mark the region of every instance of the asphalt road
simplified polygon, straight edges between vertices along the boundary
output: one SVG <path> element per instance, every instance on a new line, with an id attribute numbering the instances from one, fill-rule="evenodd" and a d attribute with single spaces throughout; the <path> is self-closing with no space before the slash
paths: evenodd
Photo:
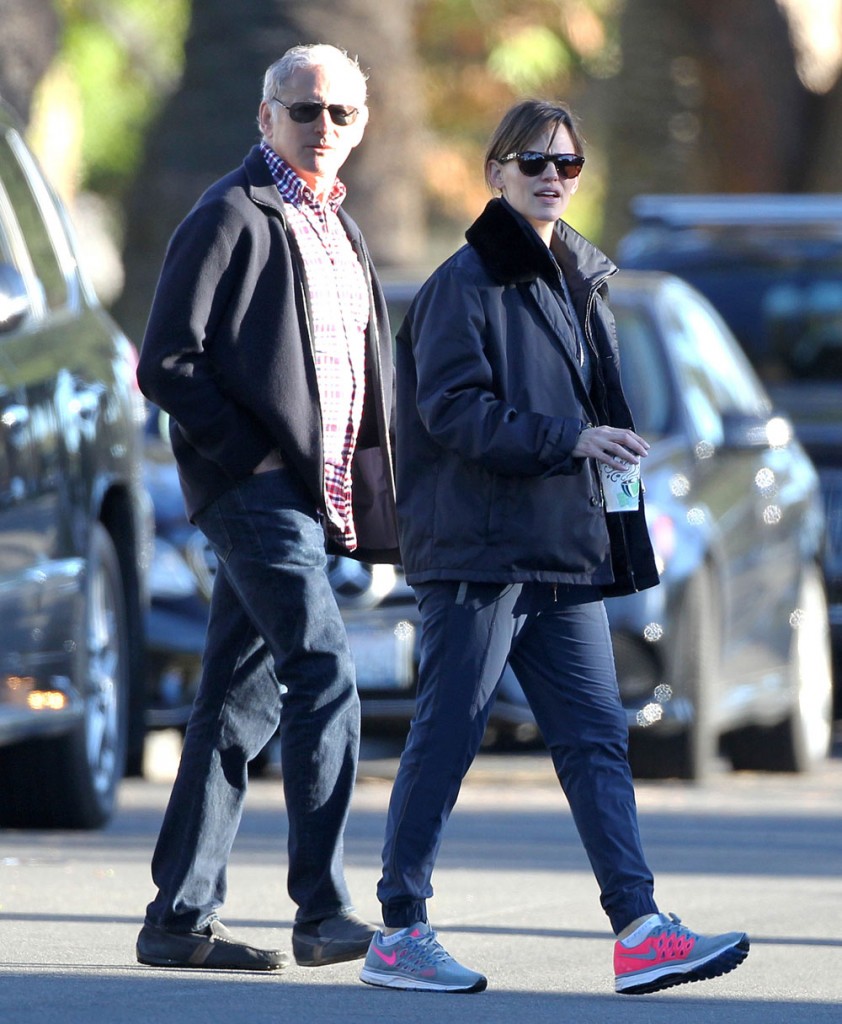
<path id="1" fill-rule="evenodd" d="M 156 970 L 135 964 L 132 948 L 145 904 L 151 896 L 149 862 L 169 783 L 132 780 L 123 786 L 119 813 L 108 830 L 92 834 L 7 832 L 0 835 L 0 1023 L 5 1024 L 134 1024 L 230 1022 L 246 1024 L 402 1022 L 432 1024 L 467 1021 L 656 1024 L 711 1022 L 731 1024 L 818 1024 L 842 1019 L 842 756 L 811 778 L 718 774 L 702 790 L 668 782 L 638 785 L 642 830 L 662 909 L 678 912 L 696 931 L 746 929 L 752 937 L 752 952 L 742 968 L 723 978 L 641 998 L 613 994 L 611 939 L 577 835 L 545 755 L 482 756 L 472 770 L 450 824 L 436 874 L 431 917 L 449 951 L 490 977 L 486 993 L 458 997 L 371 989 L 357 981 L 358 963 L 315 969 L 290 968 L 276 975 Z M 256 942 L 287 947 L 294 909 L 285 892 L 285 818 L 278 780 L 255 780 L 232 859 L 225 921 Z M 376 921 L 378 859 L 393 760 L 370 748 L 364 761 L 346 844 L 348 879 L 361 912 Z"/>

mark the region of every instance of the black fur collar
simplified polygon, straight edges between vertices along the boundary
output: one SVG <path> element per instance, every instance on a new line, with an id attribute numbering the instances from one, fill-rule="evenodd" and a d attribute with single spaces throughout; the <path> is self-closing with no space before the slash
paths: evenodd
<path id="1" fill-rule="evenodd" d="M 490 275 L 501 284 L 514 284 L 533 281 L 540 276 L 554 273 L 553 260 L 547 247 L 533 229 L 502 199 L 496 198 L 489 201 L 483 212 L 466 233 L 466 240 L 477 252 Z"/>
<path id="2" fill-rule="evenodd" d="M 607 256 L 564 221 L 557 222 L 552 243 L 552 254 L 531 226 L 502 198 L 490 200 L 484 211 L 466 233 L 467 242 L 475 249 L 492 278 L 503 285 L 534 281 L 540 277 L 552 282 L 557 280 L 556 260 L 574 296 L 581 290 L 589 290 L 594 284 L 606 279 L 616 272 L 617 268 Z"/>

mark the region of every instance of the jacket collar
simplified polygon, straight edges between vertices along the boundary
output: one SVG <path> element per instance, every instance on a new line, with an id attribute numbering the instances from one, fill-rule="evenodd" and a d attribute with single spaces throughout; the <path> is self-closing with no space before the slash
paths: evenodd
<path id="1" fill-rule="evenodd" d="M 286 226 L 285 204 L 280 194 L 270 169 L 261 152 L 259 144 L 255 144 L 242 163 L 249 185 L 248 190 L 250 197 L 257 205 L 270 208 L 278 214 Z M 362 245 L 362 239 L 358 227 L 341 206 L 336 209 L 336 213 L 346 232 L 357 247 Z"/>
<path id="2" fill-rule="evenodd" d="M 599 250 L 562 220 L 557 223 L 552 242 L 552 254 L 533 228 L 504 199 L 496 198 L 489 201 L 483 212 L 466 233 L 467 242 L 477 253 L 489 273 L 498 283 L 506 285 L 531 282 L 541 277 L 553 279 L 556 275 L 555 260 L 561 268 L 572 290 L 584 286 L 590 289 L 617 271 L 617 267 Z"/>
<path id="3" fill-rule="evenodd" d="M 285 222 L 284 209 L 284 203 L 273 178 L 272 173 L 261 152 L 259 144 L 255 144 L 247 155 L 243 163 L 243 168 L 249 183 L 249 194 L 252 200 L 259 205 L 271 208 L 281 215 Z"/>

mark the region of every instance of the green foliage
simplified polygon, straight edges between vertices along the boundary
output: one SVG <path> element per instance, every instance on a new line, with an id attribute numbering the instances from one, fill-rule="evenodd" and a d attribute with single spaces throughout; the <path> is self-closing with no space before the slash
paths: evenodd
<path id="1" fill-rule="evenodd" d="M 487 63 L 491 74 L 509 86 L 514 92 L 529 93 L 540 90 L 546 83 L 569 73 L 572 63 L 570 51 L 560 36 L 544 25 L 528 25 L 495 45 L 488 55 Z"/>
<path id="2" fill-rule="evenodd" d="M 82 137 L 81 145 L 82 187 L 118 196 L 128 184 L 136 170 L 142 150 L 144 133 L 160 104 L 179 78 L 183 62 L 183 43 L 189 20 L 190 0 L 59 0 L 58 5 L 64 21 L 62 63 L 77 91 L 81 109 Z"/>

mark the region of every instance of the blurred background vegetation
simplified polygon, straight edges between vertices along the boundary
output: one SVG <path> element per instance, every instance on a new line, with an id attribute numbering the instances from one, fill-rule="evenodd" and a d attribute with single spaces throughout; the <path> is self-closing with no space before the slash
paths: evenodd
<path id="1" fill-rule="evenodd" d="M 0 96 L 18 111 L 34 149 L 77 218 L 101 294 L 131 335 L 139 341 L 167 238 L 204 187 L 240 161 L 257 136 L 255 120 L 264 68 L 291 44 L 329 41 L 358 56 L 369 74 L 371 125 L 342 176 L 349 186 L 348 210 L 360 221 L 382 271 L 393 276 L 419 276 L 459 245 L 465 228 L 488 200 L 481 167 L 486 140 L 505 108 L 524 95 L 565 99 L 579 115 L 588 145 L 586 174 L 569 215 L 572 224 L 610 252 L 628 222 L 628 200 L 638 192 L 842 191 L 842 0 L 525 0 L 262 0 L 0 0 Z"/>

